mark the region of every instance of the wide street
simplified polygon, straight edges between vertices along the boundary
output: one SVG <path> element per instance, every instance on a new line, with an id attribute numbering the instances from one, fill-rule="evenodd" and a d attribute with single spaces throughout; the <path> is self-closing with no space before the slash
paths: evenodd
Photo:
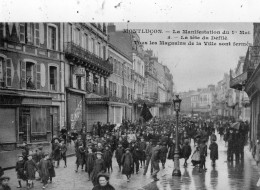
<path id="1" fill-rule="evenodd" d="M 125 176 L 118 172 L 118 167 L 115 158 L 113 158 L 113 162 L 114 170 L 111 174 L 110 183 L 118 190 L 124 189 L 133 190 L 143 189 L 148 190 L 194 189 L 221 190 L 247 190 L 260 189 L 256 186 L 259 176 L 259 171 L 247 147 L 245 147 L 245 158 L 243 163 L 230 162 L 226 162 L 226 148 L 224 142 L 218 142 L 219 146 L 219 159 L 214 169 L 211 165 L 211 162 L 209 156 L 209 149 L 208 151 L 208 155 L 206 163 L 207 171 L 203 173 L 198 173 L 198 168 L 194 168 L 191 164 L 189 158 L 189 164 L 187 168 L 183 168 L 183 158 L 181 161 L 181 167 L 182 177 L 172 177 L 173 163 L 171 160 L 167 160 L 166 168 L 161 170 L 158 176 L 161 180 L 157 182 L 153 182 L 149 172 L 148 172 L 146 176 L 143 175 L 143 169 L 141 169 L 139 173 L 133 175 L 130 182 L 127 182 Z M 87 190 L 91 190 L 93 186 L 90 180 L 89 182 L 87 175 L 84 171 L 75 172 L 75 157 L 68 157 L 68 167 L 63 169 L 63 162 L 61 162 L 60 168 L 56 169 L 56 176 L 53 180 L 53 183 L 48 185 L 47 189 L 66 190 L 64 189 Z M 10 184 L 12 189 L 16 189 L 17 183 L 15 171 L 14 169 L 5 171 L 5 175 L 11 177 Z M 37 181 L 34 189 L 41 189 L 42 185 Z M 192 144 L 192 149 L 193 148 L 193 141 Z"/>

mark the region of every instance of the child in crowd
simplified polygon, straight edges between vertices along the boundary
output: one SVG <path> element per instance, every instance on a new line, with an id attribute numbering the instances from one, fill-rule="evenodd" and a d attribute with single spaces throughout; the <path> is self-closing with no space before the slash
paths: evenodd
<path id="1" fill-rule="evenodd" d="M 34 185 L 33 181 L 35 180 L 35 173 L 38 169 L 37 165 L 36 164 L 32 159 L 32 154 L 30 154 L 28 155 L 28 159 L 25 163 L 25 166 L 24 167 L 26 176 L 28 180 L 28 189 L 32 188 Z"/>
<path id="2" fill-rule="evenodd" d="M 23 155 L 18 155 L 18 160 L 16 164 L 16 170 L 17 174 L 18 184 L 17 188 L 22 188 L 21 180 L 22 182 L 22 180 L 26 180 L 26 175 L 25 177 L 24 169 L 25 161 L 23 159 Z"/>

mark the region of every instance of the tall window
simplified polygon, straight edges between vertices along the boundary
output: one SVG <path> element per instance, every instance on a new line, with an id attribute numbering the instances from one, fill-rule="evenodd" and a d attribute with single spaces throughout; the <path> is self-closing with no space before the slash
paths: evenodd
<path id="1" fill-rule="evenodd" d="M 4 78 L 3 77 L 3 58 L 0 57 L 0 85 L 1 87 L 1 82 L 2 84 Z"/>
<path id="2" fill-rule="evenodd" d="M 54 50 L 56 50 L 57 49 L 56 44 L 57 40 L 56 37 L 57 39 L 56 32 L 56 28 L 52 26 L 48 26 L 48 48 Z"/>
<path id="3" fill-rule="evenodd" d="M 77 89 L 81 89 L 81 76 L 76 76 Z"/>
<path id="4" fill-rule="evenodd" d="M 33 73 L 34 73 L 33 71 L 34 67 L 34 63 L 28 62 L 26 62 L 26 88 L 29 89 L 35 89 L 34 80 Z"/>
<path id="5" fill-rule="evenodd" d="M 103 59 L 106 59 L 106 46 L 103 46 Z"/>
<path id="6" fill-rule="evenodd" d="M 52 91 L 56 91 L 57 89 L 57 67 L 53 66 L 50 66 L 50 71 L 49 73 L 50 77 L 49 75 L 50 85 L 50 90 Z"/>
<path id="7" fill-rule="evenodd" d="M 88 46 L 88 35 L 86 34 L 84 34 L 85 38 L 85 49 L 88 50 L 89 49 Z"/>
<path id="8" fill-rule="evenodd" d="M 95 55 L 96 51 L 95 53 L 96 49 L 95 50 L 96 46 L 95 41 L 92 37 L 92 54 L 93 52 Z"/>
<path id="9" fill-rule="evenodd" d="M 36 46 L 39 46 L 40 44 L 40 34 L 39 23 L 35 23 L 34 28 L 34 41 Z"/>
<path id="10" fill-rule="evenodd" d="M 98 41 L 96 48 L 96 54 L 99 58 L 100 54 L 100 43 Z"/>
<path id="11" fill-rule="evenodd" d="M 93 50 L 94 44 L 94 39 L 92 37 L 90 40 L 89 51 L 92 53 L 94 53 L 94 48 Z"/>
<path id="12" fill-rule="evenodd" d="M 70 42 L 72 41 L 72 24 L 68 24 L 68 32 L 67 30 L 68 34 L 67 37 L 68 37 L 67 41 Z"/>
<path id="13" fill-rule="evenodd" d="M 33 43 L 33 24 L 32 23 L 28 23 L 27 26 L 27 42 L 29 43 Z"/>
<path id="14" fill-rule="evenodd" d="M 20 41 L 21 43 L 25 43 L 25 24 L 24 23 L 21 23 L 19 24 L 20 32 L 19 36 L 20 34 Z"/>
<path id="15" fill-rule="evenodd" d="M 77 28 L 76 27 L 74 34 L 75 34 L 74 39 L 75 37 L 75 43 L 78 45 L 80 45 L 80 30 Z"/>

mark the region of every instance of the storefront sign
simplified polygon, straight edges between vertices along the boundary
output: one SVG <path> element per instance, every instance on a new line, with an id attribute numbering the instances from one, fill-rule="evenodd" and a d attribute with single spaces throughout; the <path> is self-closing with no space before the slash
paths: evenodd
<path id="1" fill-rule="evenodd" d="M 0 105 L 17 105 L 21 104 L 22 100 L 22 97 L 18 97 L 10 96 L 0 95 Z"/>
<path id="2" fill-rule="evenodd" d="M 77 76 L 85 76 L 85 68 L 80 66 L 77 67 L 76 65 L 74 68 L 74 74 Z"/>

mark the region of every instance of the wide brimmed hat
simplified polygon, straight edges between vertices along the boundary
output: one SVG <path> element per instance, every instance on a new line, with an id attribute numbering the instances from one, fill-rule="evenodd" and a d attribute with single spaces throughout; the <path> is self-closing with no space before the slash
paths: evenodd
<path id="1" fill-rule="evenodd" d="M 102 155 L 103 153 L 99 151 L 95 153 L 98 154 Z"/>

